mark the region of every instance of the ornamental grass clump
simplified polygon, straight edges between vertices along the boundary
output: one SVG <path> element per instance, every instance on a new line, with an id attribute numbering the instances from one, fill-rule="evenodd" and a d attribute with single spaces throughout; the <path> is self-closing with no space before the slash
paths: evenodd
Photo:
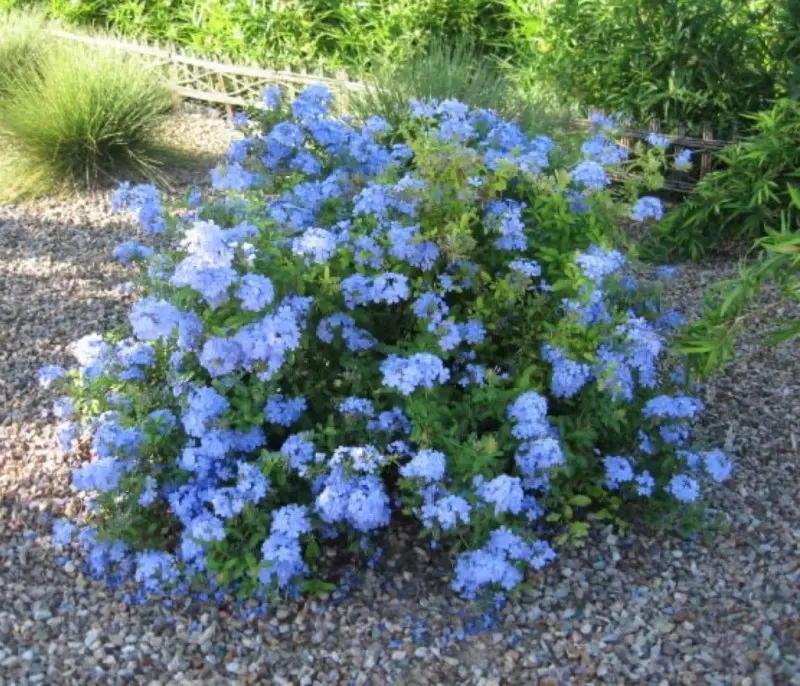
<path id="1" fill-rule="evenodd" d="M 420 534 L 453 555 L 452 589 L 469 598 L 489 589 L 509 590 L 556 557 L 555 546 L 585 539 L 593 522 L 618 523 L 651 513 L 655 519 L 697 513 L 702 478 L 727 478 L 732 464 L 720 451 L 702 451 L 690 441 L 691 422 L 703 407 L 687 393 L 669 355 L 669 339 L 680 318 L 658 307 L 658 288 L 639 284 L 627 270 L 627 258 L 608 243 L 617 217 L 631 208 L 610 198 L 603 164 L 584 176 L 551 165 L 555 144 L 547 137 L 527 138 L 514 123 L 455 101 L 412 102 L 402 144 L 379 116 L 358 127 L 329 115 L 331 93 L 315 85 L 287 105 L 276 88 L 266 91 L 258 115 L 239 122 L 249 134 L 231 147 L 227 164 L 213 171 L 210 194 L 190 193 L 181 212 L 168 212 L 154 187 L 122 185 L 114 203 L 137 214 L 141 227 L 174 247 L 160 252 L 130 241 L 116 252 L 138 274 L 139 294 L 123 330 L 81 338 L 72 347 L 77 366 L 43 368 L 40 379 L 64 394 L 54 406 L 61 448 L 84 455 L 72 485 L 87 497 L 86 521 L 58 521 L 54 540 L 84 549 L 92 574 L 115 581 L 133 577 L 145 593 L 185 591 L 195 585 L 247 593 L 293 592 L 320 588 L 315 571 L 322 546 L 347 545 L 372 554 L 379 534 L 405 514 L 417 520 Z M 613 143 L 597 131 L 586 157 L 612 157 Z"/>
<path id="2" fill-rule="evenodd" d="M 454 41 L 434 40 L 426 51 L 413 53 L 407 60 L 399 62 L 385 60 L 374 67 L 366 81 L 366 88 L 351 95 L 348 102 L 348 108 L 363 120 L 374 115 L 381 116 L 396 130 L 405 124 L 409 116 L 408 103 L 410 99 L 456 99 L 471 107 L 492 108 L 504 117 L 516 119 L 527 132 L 534 130 L 538 132 L 553 128 L 556 123 L 564 124 L 556 114 L 530 95 L 524 97 L 519 89 L 502 69 L 497 59 L 484 55 L 468 40 L 462 38 Z"/>
<path id="3" fill-rule="evenodd" d="M 34 196 L 50 192 L 69 191 L 128 178 L 162 179 L 161 167 L 170 154 L 157 139 L 157 128 L 162 116 L 172 108 L 171 92 L 149 69 L 136 59 L 115 52 L 68 45 L 51 46 L 35 63 L 19 71 L 10 83 L 7 94 L 0 101 L 0 138 L 4 151 L 0 167 L 3 195 L 7 197 Z"/>

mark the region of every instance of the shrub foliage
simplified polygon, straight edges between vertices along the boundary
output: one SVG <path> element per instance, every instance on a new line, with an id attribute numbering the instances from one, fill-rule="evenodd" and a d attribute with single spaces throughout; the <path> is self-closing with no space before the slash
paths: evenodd
<path id="1" fill-rule="evenodd" d="M 545 11 L 528 19 L 533 24 L 528 37 L 535 78 L 544 78 L 557 92 L 586 106 L 623 112 L 646 124 L 653 116 L 669 127 L 680 121 L 698 134 L 704 122 L 712 123 L 719 138 L 731 134 L 750 112 L 761 110 L 788 89 L 798 52 L 800 6 L 793 0 L 782 3 L 741 0 L 661 0 L 570 0 L 550 3 Z"/>
<path id="2" fill-rule="evenodd" d="M 92 457 L 74 473 L 73 486 L 95 496 L 88 525 L 77 534 L 95 574 L 134 575 L 147 591 L 200 579 L 250 592 L 316 588 L 310 579 L 322 546 L 337 538 L 369 552 L 377 534 L 404 512 L 419 521 L 420 533 L 454 554 L 453 588 L 469 597 L 489 587 L 511 589 L 522 580 L 525 567 L 540 568 L 555 556 L 552 545 L 585 538 L 592 522 L 625 524 L 630 516 L 696 515 L 702 474 L 726 479 L 732 464 L 720 451 L 699 452 L 691 445 L 689 424 L 702 405 L 686 392 L 667 342 L 680 319 L 658 307 L 658 286 L 641 286 L 627 270 L 625 257 L 608 244 L 619 214 L 632 209 L 609 196 L 606 164 L 618 163 L 624 152 L 598 131 L 584 148 L 585 159 L 568 169 L 556 166 L 553 140 L 525 137 L 517 125 L 455 101 L 412 102 L 410 124 L 399 136 L 378 116 L 358 127 L 328 116 L 331 94 L 313 85 L 289 106 L 270 88 L 254 118 L 239 121 L 249 135 L 232 146 L 227 165 L 212 172 L 213 193 L 191 195 L 183 212 L 166 213 L 153 186 L 120 187 L 114 202 L 136 212 L 143 227 L 172 240 L 173 249 L 156 252 L 135 242 L 121 245 L 116 255 L 137 265 L 141 295 L 131 310 L 127 328 L 106 336 L 90 335 L 73 344 L 76 368 L 45 367 L 41 378 L 69 393 L 55 404 L 64 449 L 85 445 Z M 631 211 L 641 219 L 661 212 L 657 200 L 645 197 Z M 58 522 L 55 540 L 66 544 L 76 532 L 70 522 Z"/>
<path id="3" fill-rule="evenodd" d="M 686 200 L 668 214 L 650 239 L 647 249 L 656 257 L 687 255 L 696 260 L 712 247 L 720 247 L 732 239 L 755 240 L 764 234 L 764 227 L 777 227 L 790 205 L 790 195 L 800 181 L 800 107 L 797 100 L 781 100 L 772 108 L 753 116 L 754 132 L 749 138 L 722 151 L 719 156 L 722 168 L 703 177 Z M 798 229 L 797 215 L 788 217 L 790 229 Z"/>

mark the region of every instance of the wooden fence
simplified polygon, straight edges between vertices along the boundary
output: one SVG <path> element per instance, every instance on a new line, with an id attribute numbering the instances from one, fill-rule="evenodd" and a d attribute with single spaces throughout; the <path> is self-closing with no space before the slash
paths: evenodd
<path id="1" fill-rule="evenodd" d="M 265 86 L 275 84 L 283 86 L 291 97 L 313 82 L 323 84 L 336 94 L 339 101 L 345 108 L 349 94 L 366 89 L 364 84 L 352 78 L 343 70 L 332 73 L 321 69 L 311 70 L 304 68 L 268 69 L 253 65 L 246 66 L 201 59 L 171 45 L 165 46 L 121 41 L 111 38 L 77 34 L 51 28 L 50 33 L 59 39 L 118 50 L 136 55 L 161 72 L 178 97 L 226 108 L 228 113 L 251 104 L 257 99 Z M 658 121 L 652 120 L 648 129 L 628 128 L 618 131 L 622 145 L 629 148 L 636 139 L 645 140 L 653 131 L 668 139 L 677 149 L 688 148 L 699 153 L 700 159 L 691 172 L 670 172 L 665 180 L 665 189 L 683 193 L 690 191 L 698 179 L 712 169 L 714 153 L 729 145 L 733 141 L 715 139 L 711 126 L 704 127 L 701 138 L 685 136 L 685 127 L 677 127 L 675 133 L 662 133 Z M 578 118 L 573 120 L 579 128 L 590 128 L 591 122 L 587 119 Z"/>
<path id="2" fill-rule="evenodd" d="M 714 138 L 712 125 L 707 124 L 703 127 L 701 139 L 685 135 L 685 126 L 678 125 L 674 133 L 662 133 L 658 119 L 652 119 L 648 129 L 636 128 L 622 128 L 616 132 L 620 139 L 620 144 L 629 149 L 636 140 L 646 140 L 652 133 L 656 133 L 669 141 L 676 153 L 683 149 L 690 149 L 695 153 L 699 153 L 699 164 L 693 164 L 692 170 L 684 172 L 671 170 L 667 173 L 664 184 L 666 189 L 682 193 L 690 192 L 698 180 L 713 168 L 714 153 L 734 143 L 735 141 Z M 591 120 L 578 118 L 577 122 L 580 127 L 586 129 L 592 126 Z"/>
<path id="3" fill-rule="evenodd" d="M 344 70 L 332 74 L 321 69 L 311 70 L 306 68 L 272 69 L 210 61 L 188 54 L 173 46 L 165 46 L 119 41 L 115 39 L 70 33 L 62 30 L 52 29 L 50 34 L 60 39 L 113 49 L 137 55 L 152 67 L 160 70 L 176 94 L 183 98 L 224 107 L 231 113 L 234 108 L 241 108 L 253 103 L 266 85 L 277 84 L 285 87 L 291 97 L 311 83 L 323 84 L 346 101 L 347 94 L 364 89 L 364 84 L 350 78 Z"/>

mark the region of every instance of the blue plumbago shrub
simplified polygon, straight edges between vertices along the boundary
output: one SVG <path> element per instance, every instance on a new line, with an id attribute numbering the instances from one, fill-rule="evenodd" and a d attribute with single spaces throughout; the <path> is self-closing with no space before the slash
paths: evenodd
<path id="1" fill-rule="evenodd" d="M 121 185 L 113 203 L 136 214 L 143 229 L 174 247 L 157 251 L 128 241 L 115 254 L 137 272 L 139 294 L 123 331 L 83 337 L 71 347 L 78 364 L 71 369 L 44 367 L 40 380 L 65 392 L 54 407 L 61 447 L 90 456 L 73 474 L 73 487 L 87 494 L 89 522 L 58 521 L 54 540 L 83 546 L 93 573 L 114 580 L 132 577 L 149 593 L 196 583 L 262 593 L 314 589 L 313 572 L 322 544 L 337 538 L 368 552 L 374 537 L 402 513 L 415 517 L 434 546 L 445 544 L 454 557 L 453 589 L 470 598 L 485 589 L 513 589 L 528 568 L 539 569 L 555 558 L 553 543 L 584 537 L 592 521 L 624 522 L 629 513 L 690 511 L 697 506 L 701 477 L 724 480 L 732 464 L 720 451 L 698 452 L 690 441 L 690 423 L 703 407 L 686 392 L 669 354 L 669 337 L 681 318 L 658 307 L 658 286 L 638 285 L 623 254 L 609 245 L 618 214 L 658 215 L 658 200 L 616 203 L 609 192 L 609 166 L 625 161 L 625 152 L 598 130 L 584 146 L 582 160 L 566 169 L 553 165 L 558 152 L 548 137 L 526 138 L 515 124 L 456 102 L 411 102 L 411 127 L 394 133 L 377 116 L 360 125 L 328 115 L 332 96 L 322 87 L 311 87 L 289 105 L 271 88 L 252 119 L 239 118 L 247 136 L 233 143 L 227 164 L 213 171 L 210 194 L 189 193 L 181 210 L 168 213 L 154 187 Z"/>

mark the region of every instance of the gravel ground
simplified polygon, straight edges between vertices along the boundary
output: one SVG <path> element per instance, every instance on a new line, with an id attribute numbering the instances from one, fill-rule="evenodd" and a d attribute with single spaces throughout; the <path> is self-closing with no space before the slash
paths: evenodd
<path id="1" fill-rule="evenodd" d="M 66 360 L 65 346 L 76 337 L 108 328 L 125 316 L 126 300 L 118 286 L 125 273 L 108 259 L 114 245 L 131 234 L 121 221 L 108 213 L 108 193 L 71 199 L 0 207 L 0 680 L 4 684 L 484 684 L 756 684 L 800 684 L 800 518 L 796 498 L 800 457 L 800 386 L 796 345 L 762 351 L 752 336 L 742 342 L 737 362 L 704 390 L 709 409 L 701 432 L 712 442 L 725 445 L 738 460 L 736 476 L 708 497 L 728 523 L 712 540 L 687 541 L 661 534 L 637 533 L 621 540 L 609 531 L 599 532 L 585 549 L 562 552 L 556 564 L 530 578 L 531 587 L 500 608 L 463 603 L 446 590 L 444 562 L 418 546 L 401 530 L 386 542 L 387 554 L 376 570 L 340 569 L 342 592 L 285 603 L 261 616 L 249 617 L 238 607 L 203 604 L 130 606 L 57 554 L 48 544 L 51 513 L 70 512 L 78 502 L 69 495 L 68 476 L 74 464 L 54 451 L 52 429 L 41 410 L 49 404 L 31 377 L 42 364 Z M 732 271 L 729 262 L 686 266 L 671 295 L 685 310 L 696 313 L 701 287 Z M 219 123 L 188 118 L 182 126 L 192 132 L 196 126 L 209 150 L 221 147 L 227 133 Z"/>

